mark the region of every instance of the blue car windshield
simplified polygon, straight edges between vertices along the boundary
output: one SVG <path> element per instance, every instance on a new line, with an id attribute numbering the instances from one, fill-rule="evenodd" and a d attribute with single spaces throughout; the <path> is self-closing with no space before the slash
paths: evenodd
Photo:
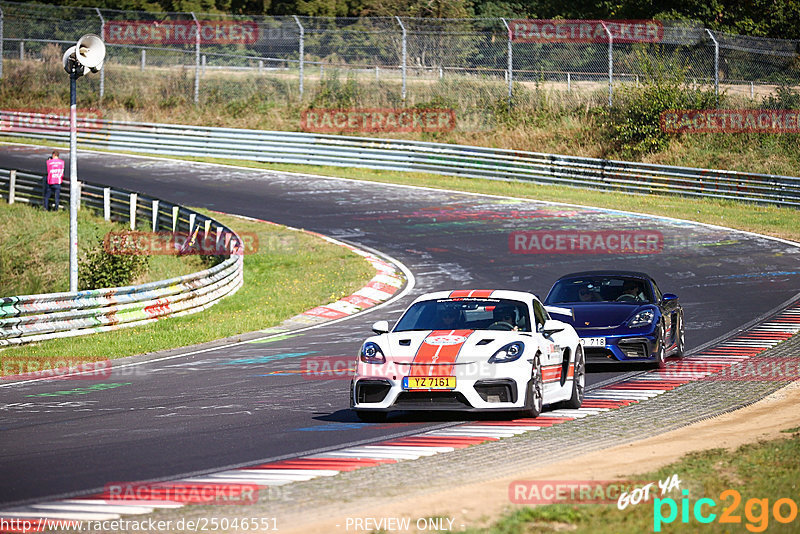
<path id="1" fill-rule="evenodd" d="M 654 303 L 654 298 L 650 284 L 645 279 L 614 276 L 598 276 L 592 277 L 559 280 L 553 287 L 545 300 L 545 304 L 608 302 L 633 303 Z"/>
<path id="2" fill-rule="evenodd" d="M 531 332 L 531 324 L 527 305 L 522 302 L 508 299 L 465 297 L 421 301 L 411 306 L 397 323 L 393 332 L 421 330 L 502 330 Z"/>

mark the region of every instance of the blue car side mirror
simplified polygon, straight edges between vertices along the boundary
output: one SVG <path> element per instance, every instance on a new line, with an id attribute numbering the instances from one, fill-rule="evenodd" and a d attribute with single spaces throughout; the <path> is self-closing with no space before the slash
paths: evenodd
<path id="1" fill-rule="evenodd" d="M 678 296 L 674 294 L 668 293 L 666 293 L 662 295 L 662 303 L 666 304 L 678 300 Z"/>

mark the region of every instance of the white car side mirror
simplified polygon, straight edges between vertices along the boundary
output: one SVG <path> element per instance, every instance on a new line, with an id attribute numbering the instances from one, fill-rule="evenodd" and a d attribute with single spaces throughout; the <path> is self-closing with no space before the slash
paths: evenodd
<path id="1" fill-rule="evenodd" d="M 389 328 L 389 323 L 385 320 L 375 322 L 372 326 L 372 331 L 377 334 L 381 334 L 388 333 L 390 329 Z"/>
<path id="2" fill-rule="evenodd" d="M 562 332 L 566 327 L 557 321 L 551 319 L 544 322 L 542 330 L 542 334 L 546 337 L 548 337 L 555 333 Z"/>

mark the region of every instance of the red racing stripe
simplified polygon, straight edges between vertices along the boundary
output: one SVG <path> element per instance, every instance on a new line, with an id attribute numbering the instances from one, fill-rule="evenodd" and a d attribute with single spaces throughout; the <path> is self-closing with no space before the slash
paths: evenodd
<path id="1" fill-rule="evenodd" d="M 494 290 L 456 290 L 451 292 L 449 296 L 451 298 L 462 298 L 467 297 L 486 298 L 490 297 Z"/>
<path id="2" fill-rule="evenodd" d="M 460 351 L 467 339 L 475 331 L 469 330 L 433 330 L 426 338 L 420 346 L 412 362 L 409 376 L 453 376 L 453 366 Z"/>
<path id="3" fill-rule="evenodd" d="M 546 382 L 560 381 L 562 368 L 560 364 L 559 365 L 549 366 L 542 368 L 542 379 Z"/>

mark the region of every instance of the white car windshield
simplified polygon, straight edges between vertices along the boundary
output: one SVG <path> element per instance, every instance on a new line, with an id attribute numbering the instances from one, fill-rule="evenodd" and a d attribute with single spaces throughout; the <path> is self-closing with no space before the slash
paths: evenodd
<path id="1" fill-rule="evenodd" d="M 397 332 L 419 330 L 502 330 L 531 332 L 531 324 L 527 305 L 522 302 L 507 299 L 464 297 L 421 301 L 411 306 L 398 322 L 393 331 Z"/>

